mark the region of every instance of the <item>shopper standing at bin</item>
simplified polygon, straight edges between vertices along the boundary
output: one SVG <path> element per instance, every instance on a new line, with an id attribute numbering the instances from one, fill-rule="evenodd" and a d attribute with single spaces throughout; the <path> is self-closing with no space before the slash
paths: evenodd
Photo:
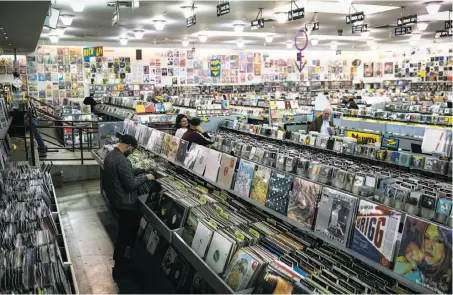
<path id="1" fill-rule="evenodd" d="M 182 137 L 182 139 L 187 141 L 191 143 L 195 143 L 199 145 L 207 146 L 212 144 L 213 143 L 208 136 L 206 132 L 204 132 L 200 125 L 201 123 L 200 119 L 195 117 L 189 120 L 190 125 L 188 129 L 184 134 Z"/>
<path id="2" fill-rule="evenodd" d="M 175 137 L 180 138 L 181 138 L 188 129 L 189 124 L 188 119 L 184 114 L 179 114 L 176 118 L 175 124 L 174 128 L 176 129 Z"/>
<path id="3" fill-rule="evenodd" d="M 330 127 L 334 128 L 335 127 L 331 119 L 331 116 L 332 112 L 331 108 L 325 108 L 320 116 L 316 117 L 312 122 L 309 127 L 308 131 L 315 131 L 323 134 L 330 135 L 331 135 L 331 132 Z"/>
<path id="4" fill-rule="evenodd" d="M 125 275 L 126 265 L 131 259 L 130 255 L 134 244 L 139 225 L 139 220 L 137 198 L 137 189 L 146 182 L 155 179 L 152 174 L 136 176 L 146 171 L 139 169 L 134 170 L 130 161 L 126 157 L 131 154 L 138 145 L 137 139 L 130 135 L 124 135 L 120 137 L 120 142 L 116 148 L 107 154 L 104 160 L 104 170 L 102 187 L 106 194 L 108 199 L 112 202 L 118 216 L 119 231 L 115 246 L 113 258 L 115 263 L 112 273 L 115 279 L 119 279 Z"/>

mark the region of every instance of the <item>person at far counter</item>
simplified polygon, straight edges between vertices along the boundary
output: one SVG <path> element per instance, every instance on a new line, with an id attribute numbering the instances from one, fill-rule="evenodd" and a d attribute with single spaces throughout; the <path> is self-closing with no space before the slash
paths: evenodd
<path id="1" fill-rule="evenodd" d="M 189 124 L 190 124 L 188 129 L 184 134 L 181 139 L 182 139 L 191 143 L 195 143 L 199 145 L 206 146 L 213 144 L 213 143 L 208 136 L 206 132 L 204 132 L 200 125 L 201 123 L 200 119 L 195 117 L 189 120 Z"/>
<path id="2" fill-rule="evenodd" d="M 348 109 L 359 109 L 358 105 L 357 104 L 354 99 L 354 98 L 351 97 L 349 100 L 348 105 Z"/>
<path id="3" fill-rule="evenodd" d="M 313 131 L 320 132 L 318 133 L 329 135 L 329 137 L 332 133 L 332 129 L 330 129 L 335 127 L 332 120 L 331 119 L 332 110 L 329 106 L 329 108 L 325 108 L 320 116 L 316 117 L 312 122 L 309 127 L 308 132 Z"/>

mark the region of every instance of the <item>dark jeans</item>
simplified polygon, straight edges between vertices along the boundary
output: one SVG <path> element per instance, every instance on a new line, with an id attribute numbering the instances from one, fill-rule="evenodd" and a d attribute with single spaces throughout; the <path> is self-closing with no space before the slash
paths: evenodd
<path id="1" fill-rule="evenodd" d="M 126 253 L 126 249 L 129 247 L 131 251 L 134 245 L 137 233 L 139 226 L 139 218 L 138 211 L 134 210 L 116 210 L 118 216 L 119 230 L 117 239 L 115 243 L 115 246 L 113 258 L 115 261 L 115 266 L 123 266 L 126 261 L 128 260 L 125 254 L 129 255 L 131 253 Z"/>
<path id="2" fill-rule="evenodd" d="M 46 152 L 46 147 L 43 140 L 37 127 L 38 125 L 38 120 L 34 119 L 33 118 L 33 122 L 32 126 L 31 126 L 34 137 L 38 145 L 38 152 Z"/>

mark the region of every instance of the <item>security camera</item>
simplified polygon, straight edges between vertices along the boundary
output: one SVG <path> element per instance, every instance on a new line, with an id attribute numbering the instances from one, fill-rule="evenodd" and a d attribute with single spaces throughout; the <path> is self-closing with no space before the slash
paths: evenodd
<path id="1" fill-rule="evenodd" d="M 342 36 L 343 34 L 343 29 L 338 29 L 337 32 L 338 36 Z"/>

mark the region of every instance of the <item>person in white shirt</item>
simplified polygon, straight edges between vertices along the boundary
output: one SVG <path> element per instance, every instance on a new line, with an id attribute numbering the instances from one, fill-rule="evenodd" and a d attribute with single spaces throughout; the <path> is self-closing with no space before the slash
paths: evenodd
<path id="1" fill-rule="evenodd" d="M 189 124 L 188 119 L 185 115 L 181 114 L 179 114 L 176 118 L 175 126 L 174 126 L 176 130 L 175 137 L 180 138 L 181 138 L 188 129 Z"/>
<path id="2" fill-rule="evenodd" d="M 314 119 L 310 125 L 308 131 L 314 131 L 330 136 L 332 131 L 333 130 L 330 129 L 335 127 L 331 119 L 332 110 L 331 108 L 328 108 L 324 109 L 322 114 Z"/>

